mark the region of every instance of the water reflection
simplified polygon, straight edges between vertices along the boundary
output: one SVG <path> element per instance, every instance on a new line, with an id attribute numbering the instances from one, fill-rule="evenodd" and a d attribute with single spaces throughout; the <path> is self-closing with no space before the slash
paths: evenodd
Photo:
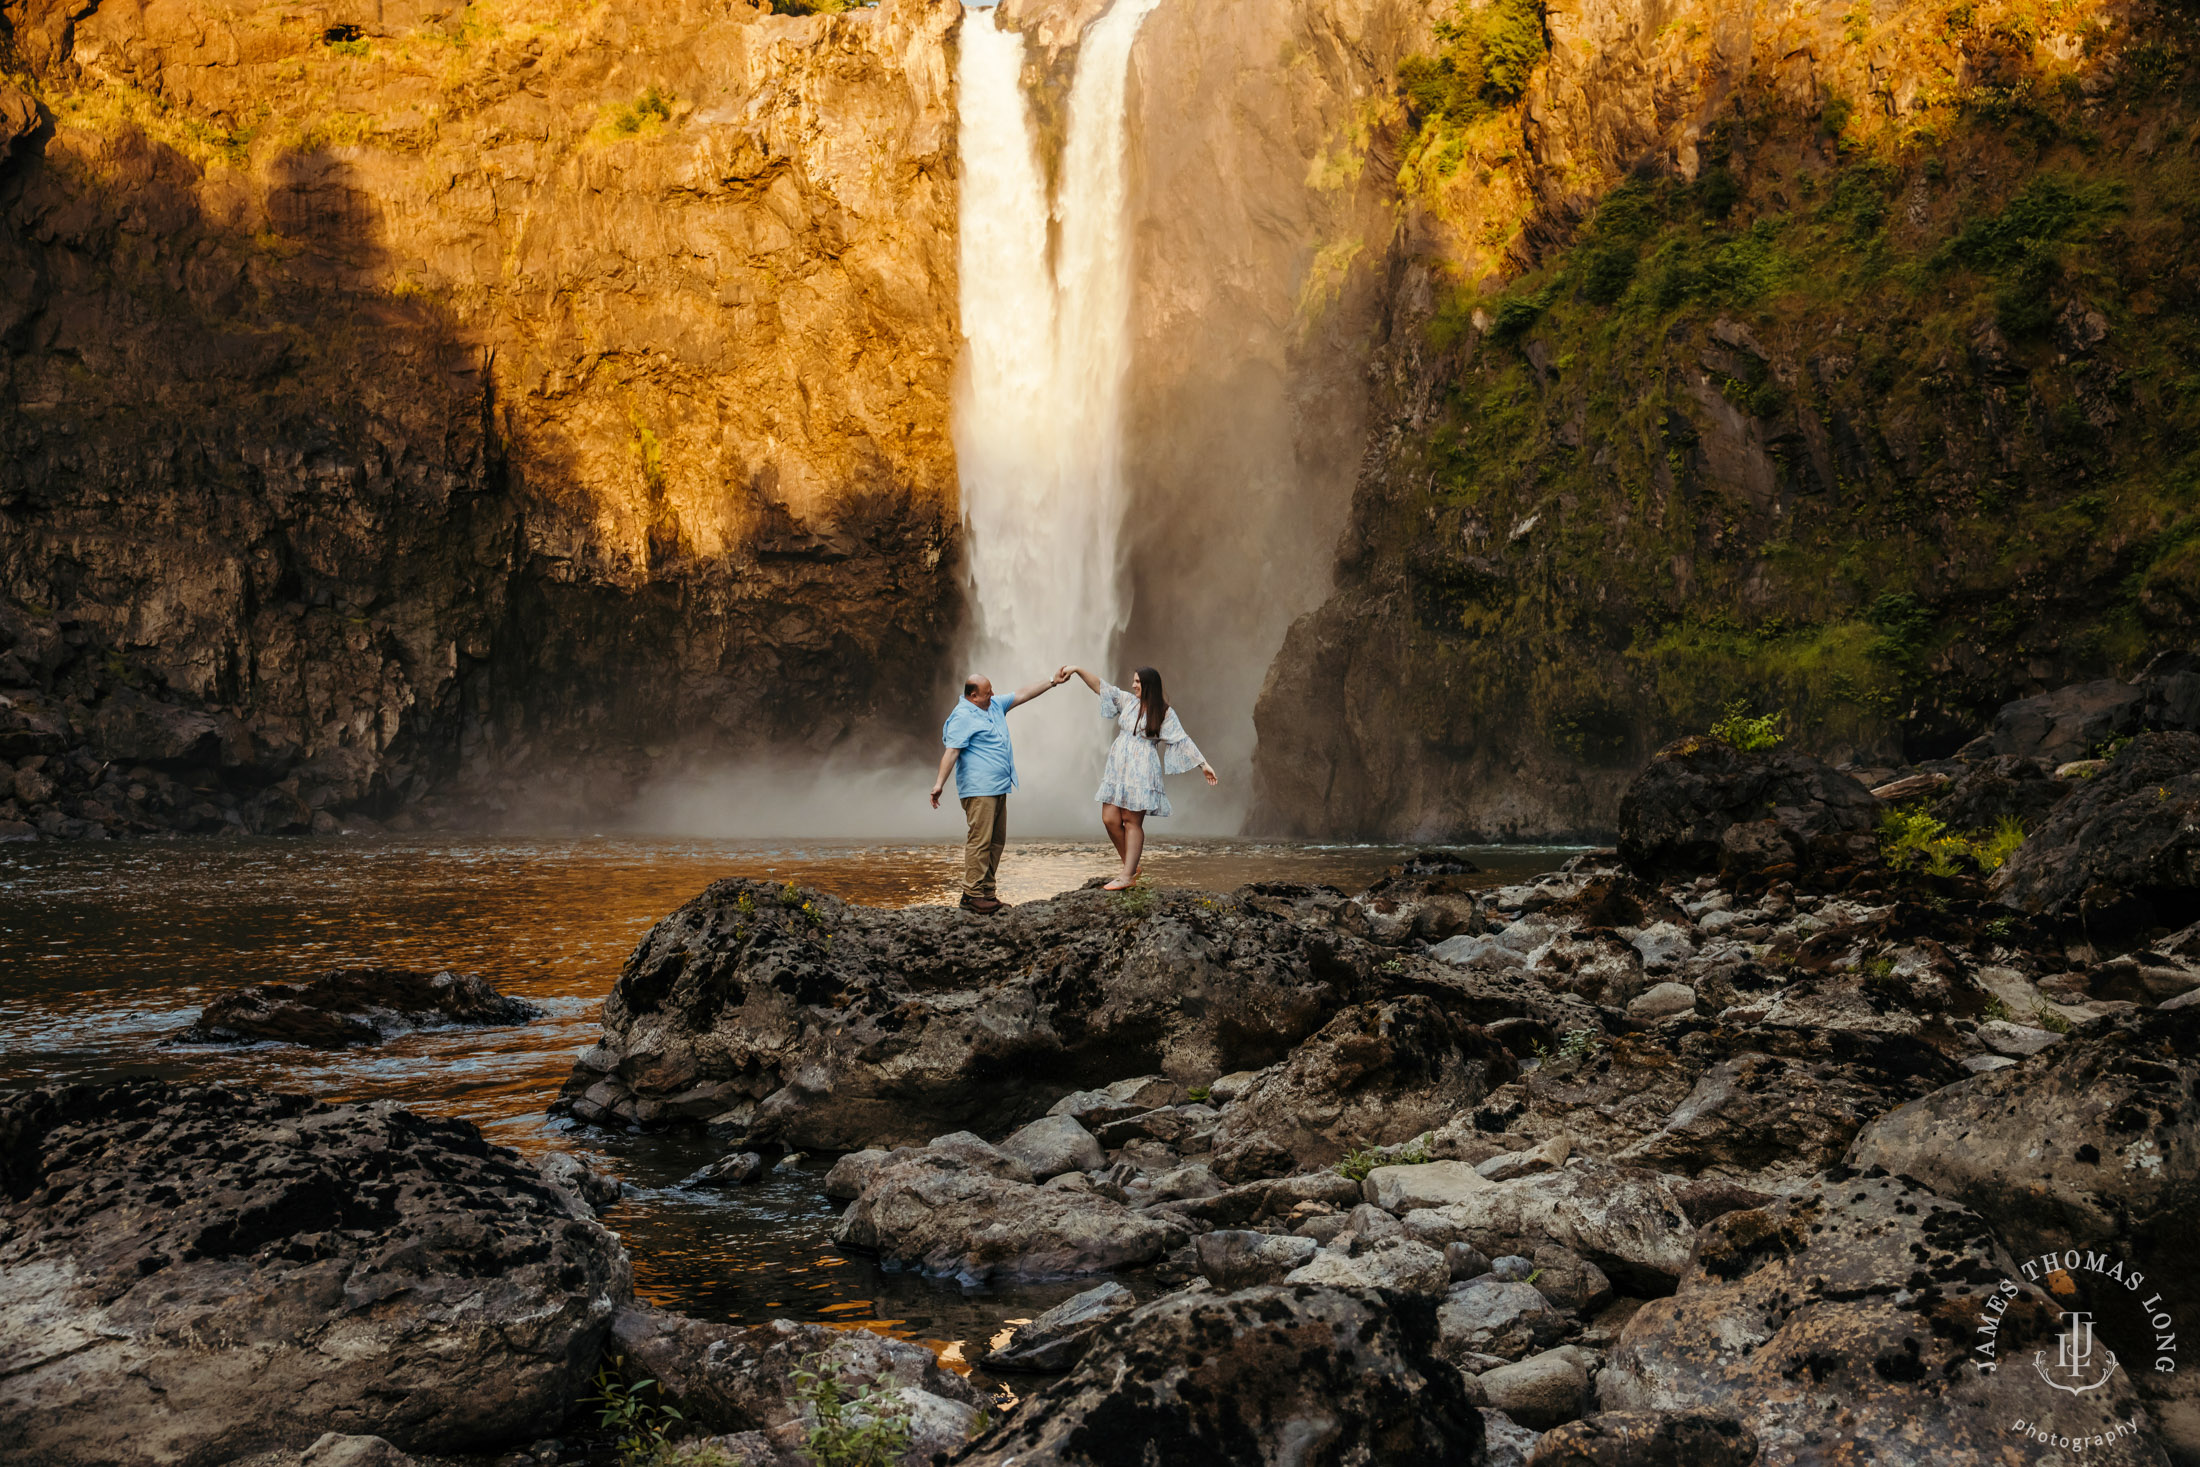
<path id="1" fill-rule="evenodd" d="M 528 1153 L 564 1146 L 622 1177 L 635 1191 L 605 1218 L 628 1242 L 642 1296 L 704 1318 L 750 1321 L 779 1316 L 877 1328 L 945 1347 L 983 1342 L 1005 1319 L 1027 1317 L 1079 1290 L 1075 1282 L 986 1294 L 888 1271 L 830 1246 L 838 1206 L 822 1196 L 823 1158 L 799 1164 L 739 1192 L 688 1191 L 677 1184 L 714 1153 L 701 1139 L 559 1131 L 543 1115 L 577 1051 L 595 1040 L 599 1003 L 646 928 L 712 880 L 735 875 L 797 882 L 878 906 L 949 901 L 960 848 L 948 844 L 742 841 L 394 840 L 0 846 L 0 1089 L 130 1074 L 274 1088 L 334 1100 L 377 1098 L 476 1122 L 495 1140 Z M 368 962 L 477 972 L 548 1011 L 544 1020 L 511 1029 L 422 1031 L 370 1050 L 328 1053 L 271 1045 L 235 1049 L 162 1046 L 218 991 Z M 1195 839 L 1154 848 L 1145 871 L 1160 886 L 1225 890 L 1255 879 L 1321 882 L 1358 890 L 1402 857 L 1400 848 Z M 1002 896 L 1020 902 L 1071 888 L 1113 869 L 1113 852 L 1100 842 L 1013 841 L 1002 867 Z M 1560 851 L 1518 847 L 1474 852 L 1494 880 L 1550 868 Z"/>

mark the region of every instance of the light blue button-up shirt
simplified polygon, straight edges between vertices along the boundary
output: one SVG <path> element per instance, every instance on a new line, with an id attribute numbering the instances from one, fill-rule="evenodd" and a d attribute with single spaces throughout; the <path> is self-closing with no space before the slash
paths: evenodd
<path id="1" fill-rule="evenodd" d="M 1015 701 L 1014 695 L 995 693 L 988 708 L 981 709 L 967 698 L 960 699 L 943 726 L 943 746 L 961 750 L 955 770 L 958 795 L 963 798 L 1004 795 L 1017 787 L 1012 746 L 1004 717 Z"/>

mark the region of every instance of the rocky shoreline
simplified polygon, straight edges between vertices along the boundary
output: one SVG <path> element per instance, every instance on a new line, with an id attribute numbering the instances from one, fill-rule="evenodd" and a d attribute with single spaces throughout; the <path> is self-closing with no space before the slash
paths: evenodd
<path id="1" fill-rule="evenodd" d="M 2200 1315 L 2180 1254 L 2200 1190 L 2200 926 L 2181 926 L 2200 829 L 2200 736 L 2143 732 L 2042 801 L 2031 779 L 1979 760 L 1925 792 L 2032 822 L 2015 851 L 1916 842 L 1916 787 L 1872 790 L 1813 759 L 1700 736 L 1663 749 L 1627 792 L 1620 845 L 1530 881 L 1483 887 L 1456 857 L 1417 858 L 1365 893 L 1261 883 L 1231 893 L 1075 891 L 983 921 L 948 909 L 871 910 L 798 888 L 720 881 L 656 925 L 628 961 L 556 1106 L 577 1127 L 694 1128 L 725 1151 L 696 1181 L 739 1188 L 792 1150 L 833 1152 L 838 1245 L 970 1287 L 1084 1276 L 1092 1287 L 978 1348 L 972 1363 L 1035 1380 L 1009 1410 L 914 1346 L 809 1324 L 709 1325 L 637 1303 L 623 1247 L 591 1215 L 616 1186 L 571 1163 L 538 1171 L 458 1125 L 390 1109 L 126 1082 L 0 1102 L 0 1268 L 17 1354 L 0 1374 L 0 1418 L 36 1464 L 333 1460 L 332 1452 L 504 1453 L 507 1464 L 555 1462 L 601 1364 L 661 1383 L 665 1461 L 829 1462 L 820 1431 L 877 1429 L 902 1463 L 1318 1462 L 1508 1464 L 2007 1462 L 2023 1421 L 2117 1464 L 2200 1462 L 2200 1395 L 2176 1369 L 2174 1319 Z M 2126 1358 L 2094 1388 L 2074 1393 L 2036 1368 L 2081 1314 Z M 276 1409 L 234 1385 L 278 1381 Z M 326 1431 L 389 1446 L 315 1445 Z"/>

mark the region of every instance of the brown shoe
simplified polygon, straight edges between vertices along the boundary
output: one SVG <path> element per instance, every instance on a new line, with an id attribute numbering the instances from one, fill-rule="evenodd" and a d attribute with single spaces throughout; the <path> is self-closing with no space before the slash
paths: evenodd
<path id="1" fill-rule="evenodd" d="M 995 898 L 966 895 L 961 898 L 960 905 L 963 909 L 983 914 L 992 914 L 1002 910 L 1005 904 Z"/>

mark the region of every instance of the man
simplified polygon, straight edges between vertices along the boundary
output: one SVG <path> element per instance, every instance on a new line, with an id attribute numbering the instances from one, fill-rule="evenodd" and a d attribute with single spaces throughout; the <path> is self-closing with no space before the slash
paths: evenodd
<path id="1" fill-rule="evenodd" d="M 1050 678 L 1003 697 L 996 697 L 989 679 L 977 674 L 966 679 L 962 699 L 943 724 L 944 753 L 929 799 L 936 810 L 949 773 L 952 768 L 968 825 L 960 906 L 967 910 L 990 914 L 1003 908 L 995 893 L 996 874 L 1006 837 L 1006 799 L 1017 783 L 1005 714 L 1068 679 L 1066 667 Z"/>

